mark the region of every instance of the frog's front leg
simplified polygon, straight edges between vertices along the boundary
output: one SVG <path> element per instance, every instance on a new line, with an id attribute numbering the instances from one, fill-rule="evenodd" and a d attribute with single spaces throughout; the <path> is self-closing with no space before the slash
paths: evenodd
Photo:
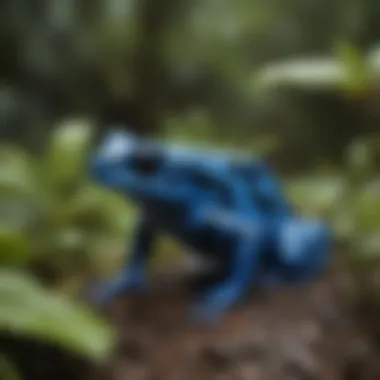
<path id="1" fill-rule="evenodd" d="M 148 286 L 146 275 L 147 264 L 150 254 L 154 237 L 155 237 L 155 231 L 148 219 L 144 217 L 137 226 L 131 253 L 122 271 L 118 274 L 109 282 L 101 286 L 101 287 L 98 293 L 98 299 L 102 302 L 107 302 L 113 299 L 123 293 L 130 290 L 135 290 L 140 291 L 145 290 Z"/>
<path id="2" fill-rule="evenodd" d="M 252 231 L 229 231 L 232 241 L 232 248 L 227 252 L 231 266 L 226 278 L 222 282 L 212 286 L 208 291 L 207 289 L 199 302 L 192 311 L 191 318 L 196 321 L 207 322 L 215 322 L 229 308 L 241 300 L 254 279 L 258 274 L 261 253 L 264 240 L 264 235 L 259 229 L 252 226 Z"/>

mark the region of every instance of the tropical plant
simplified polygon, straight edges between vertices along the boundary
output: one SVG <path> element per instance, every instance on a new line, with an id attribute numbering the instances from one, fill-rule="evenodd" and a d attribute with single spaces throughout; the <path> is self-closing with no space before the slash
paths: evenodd
<path id="1" fill-rule="evenodd" d="M 93 360 L 104 360 L 110 352 L 113 342 L 113 334 L 111 329 L 104 321 L 80 304 L 44 288 L 34 279 L 25 273 L 3 269 L 0 273 L 0 330 L 19 336 L 33 338 L 37 340 L 53 343 L 78 355 Z"/>
<path id="2" fill-rule="evenodd" d="M 91 311 L 72 298 L 71 289 L 75 295 L 79 288 L 76 281 L 72 290 L 69 286 L 73 283 L 72 279 L 77 277 L 84 282 L 87 276 L 112 269 L 112 261 L 117 261 L 117 254 L 121 251 L 115 241 L 125 244 L 127 240 L 125 234 L 129 222 L 133 217 L 133 211 L 115 195 L 93 185 L 87 176 L 86 166 L 91 140 L 91 124 L 81 121 L 67 121 L 58 126 L 52 133 L 45 154 L 36 157 L 16 147 L 3 145 L 0 150 L 0 278 L 0 331 L 22 339 L 27 338 L 56 345 L 67 351 L 84 358 L 99 360 L 106 358 L 113 343 L 113 333 L 109 326 Z M 16 376 L 7 358 L 2 358 L 0 372 L 11 379 Z M 53 273 L 55 281 L 44 281 Z M 115 260 L 111 260 L 113 251 Z M 55 285 L 53 289 L 46 285 Z"/>
<path id="3" fill-rule="evenodd" d="M 335 253 L 341 257 L 351 281 L 352 294 L 358 302 L 369 297 L 376 305 L 380 306 L 380 287 L 377 279 L 380 273 L 380 179 L 378 169 L 380 165 L 380 135 L 370 135 L 370 136 L 358 138 L 347 148 L 346 161 L 346 169 L 327 170 L 311 174 L 305 177 L 297 178 L 288 181 L 287 188 L 289 196 L 305 215 L 317 216 L 322 217 L 332 225 L 336 241 L 341 248 L 340 252 Z"/>
<path id="4" fill-rule="evenodd" d="M 334 56 L 296 58 L 277 62 L 269 64 L 255 73 L 253 77 L 253 88 L 268 88 L 277 87 L 300 88 L 310 91 L 327 90 L 356 93 L 370 90 L 379 80 L 380 76 L 379 47 L 375 47 L 370 50 L 367 55 L 362 54 L 355 46 L 346 42 L 341 42 L 336 44 L 333 50 L 335 54 Z"/>
<path id="5" fill-rule="evenodd" d="M 111 263 L 107 267 L 112 269 L 112 263 L 120 251 L 116 243 L 126 244 L 128 236 L 124 236 L 128 229 L 128 225 L 134 218 L 134 210 L 116 195 L 93 184 L 87 176 L 86 167 L 91 141 L 91 125 L 81 120 L 64 122 L 52 132 L 45 154 L 35 157 L 15 147 L 2 146 L 0 152 L 0 262 L 2 266 L 38 268 L 43 267 L 45 272 L 54 273 L 60 278 L 70 276 L 90 274 L 103 269 L 106 262 Z"/>

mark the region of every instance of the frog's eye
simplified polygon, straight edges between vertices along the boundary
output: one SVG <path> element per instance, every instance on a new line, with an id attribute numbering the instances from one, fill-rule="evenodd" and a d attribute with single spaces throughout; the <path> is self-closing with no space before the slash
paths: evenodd
<path id="1" fill-rule="evenodd" d="M 134 149 L 135 143 L 134 141 L 128 134 L 121 131 L 116 131 L 109 134 L 104 141 L 101 146 L 100 150 L 100 154 L 103 158 L 108 159 L 114 159 L 122 157 L 130 153 Z"/>
<path id="2" fill-rule="evenodd" d="M 160 169 L 163 157 L 160 151 L 155 149 L 144 149 L 137 153 L 133 156 L 130 164 L 133 169 L 141 174 L 149 175 L 150 174 L 155 174 Z"/>

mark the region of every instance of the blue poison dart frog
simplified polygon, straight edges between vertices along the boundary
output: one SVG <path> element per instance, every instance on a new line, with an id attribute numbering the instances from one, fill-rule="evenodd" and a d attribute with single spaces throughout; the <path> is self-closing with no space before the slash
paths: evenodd
<path id="1" fill-rule="evenodd" d="M 327 264 L 332 237 L 330 230 L 323 222 L 304 218 L 296 214 L 288 203 L 275 177 L 261 160 L 251 156 L 240 156 L 231 152 L 218 152 L 167 144 L 154 140 L 139 138 L 124 131 L 114 130 L 106 136 L 90 159 L 90 171 L 92 178 L 103 186 L 121 193 L 137 204 L 142 213 L 136 228 L 132 250 L 124 267 L 114 279 L 101 286 L 99 294 L 100 301 L 108 301 L 128 290 L 142 290 L 148 288 L 146 270 L 154 239 L 162 230 L 199 254 L 216 262 L 222 276 L 204 289 L 190 311 L 190 318 L 199 321 L 214 321 L 231 307 L 243 299 L 247 291 L 254 283 L 265 287 L 311 280 L 323 271 Z"/>

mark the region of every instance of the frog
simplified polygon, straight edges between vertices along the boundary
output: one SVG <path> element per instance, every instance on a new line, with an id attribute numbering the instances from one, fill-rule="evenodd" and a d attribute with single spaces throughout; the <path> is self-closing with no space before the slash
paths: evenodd
<path id="1" fill-rule="evenodd" d="M 112 279 L 101 286 L 98 292 L 98 299 L 105 303 L 129 291 L 146 292 L 150 287 L 147 270 L 155 239 L 163 233 L 172 237 L 181 244 L 202 257 L 217 263 L 216 269 L 220 274 L 213 283 L 209 284 L 198 294 L 189 311 L 189 320 L 200 322 L 215 322 L 236 305 L 243 301 L 253 284 L 273 288 L 285 284 L 309 281 L 321 274 L 328 264 L 332 241 L 331 230 L 325 222 L 318 219 L 306 218 L 296 212 L 285 196 L 279 182 L 263 161 L 252 155 L 235 154 L 231 152 L 195 148 L 144 137 L 139 137 L 121 128 L 113 128 L 105 137 L 92 153 L 89 162 L 90 176 L 94 181 L 110 190 L 115 191 L 135 203 L 140 211 L 140 216 L 137 221 L 131 250 L 123 267 Z"/>

